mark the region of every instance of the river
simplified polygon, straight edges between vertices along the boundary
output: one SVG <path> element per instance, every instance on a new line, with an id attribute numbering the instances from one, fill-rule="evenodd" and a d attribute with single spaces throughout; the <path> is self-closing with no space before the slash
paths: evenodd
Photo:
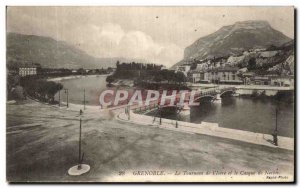
<path id="1" fill-rule="evenodd" d="M 93 76 L 88 76 L 76 79 L 69 79 L 58 81 L 63 85 L 64 89 L 68 89 L 69 97 L 68 95 L 69 101 L 70 103 L 81 104 L 83 104 L 85 94 L 86 105 L 90 105 L 95 106 L 99 105 L 99 96 L 101 92 L 105 89 L 106 89 L 106 76 L 99 75 L 101 76 L 97 77 Z M 67 93 L 63 90 L 62 89 L 60 94 L 61 98 L 61 101 L 66 102 L 67 100 Z M 59 96 L 58 92 L 55 97 L 56 100 L 58 100 L 58 94 Z M 84 92 L 85 89 L 85 93 Z"/>
<path id="2" fill-rule="evenodd" d="M 276 123 L 276 108 L 278 109 L 277 120 L 278 134 L 281 136 L 294 137 L 294 117 L 293 104 L 287 103 L 277 103 L 273 98 L 267 99 L 257 99 L 238 97 L 228 97 L 222 99 L 222 103 L 201 103 L 200 106 L 194 107 L 191 108 L 190 115 L 185 116 L 181 115 L 178 116 L 178 120 L 183 121 L 191 122 L 195 123 L 208 122 L 218 123 L 220 127 L 236 129 L 269 134 L 272 134 L 275 129 Z M 162 117 L 170 119 L 176 119 L 176 114 L 166 114 Z M 153 111 L 147 114 L 152 115 L 157 112 Z"/>
<path id="3" fill-rule="evenodd" d="M 201 121 L 218 123 L 222 127 L 249 131 L 270 134 L 274 131 L 276 122 L 276 107 L 278 110 L 277 120 L 278 130 L 278 134 L 282 136 L 294 137 L 294 107 L 292 103 L 277 103 L 273 98 L 257 99 L 238 97 L 228 97 L 222 99 L 222 103 L 203 103 L 196 107 L 192 107 L 190 115 L 186 116 L 178 116 L 178 120 L 197 123 L 201 123 Z M 79 104 L 83 104 L 84 94 L 84 88 L 85 90 L 86 105 L 99 105 L 99 95 L 106 87 L 105 76 L 100 76 L 98 77 L 85 77 L 77 79 L 64 80 L 60 81 L 69 91 L 69 102 Z M 61 90 L 61 100 L 66 102 L 66 94 Z M 176 115 L 167 115 L 163 118 L 176 119 Z M 152 115 L 156 112 L 152 112 L 147 115 Z M 58 99 L 58 93 L 55 98 Z"/>

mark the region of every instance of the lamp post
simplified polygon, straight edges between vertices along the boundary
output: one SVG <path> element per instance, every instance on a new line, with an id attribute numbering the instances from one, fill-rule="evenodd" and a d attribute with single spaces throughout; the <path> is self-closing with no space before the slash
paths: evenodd
<path id="1" fill-rule="evenodd" d="M 159 125 L 163 124 L 162 123 L 162 109 L 160 105 L 159 110 L 160 117 L 159 121 Z"/>
<path id="2" fill-rule="evenodd" d="M 278 146 L 278 125 L 277 121 L 278 117 L 278 110 L 276 106 L 275 113 L 275 129 L 273 135 L 272 133 L 273 138 L 273 142 L 275 146 Z"/>
<path id="3" fill-rule="evenodd" d="M 60 89 L 59 91 L 59 108 L 60 106 Z"/>
<path id="4" fill-rule="evenodd" d="M 64 89 L 65 93 L 67 96 L 67 109 L 69 107 L 69 103 L 68 94 L 68 89 Z"/>
<path id="5" fill-rule="evenodd" d="M 83 160 L 84 154 L 85 153 L 81 154 L 81 141 L 82 125 L 82 121 L 81 117 L 83 113 L 81 109 L 80 111 L 79 128 L 79 134 L 78 151 L 78 164 L 72 167 L 68 170 L 68 174 L 72 176 L 78 176 L 83 174 L 89 171 L 90 170 L 90 166 L 87 164 L 83 164 Z"/>
<path id="6" fill-rule="evenodd" d="M 178 107 L 176 103 L 176 128 L 178 128 Z"/>
<path id="7" fill-rule="evenodd" d="M 83 101 L 84 105 L 84 111 L 86 108 L 85 95 L 85 88 L 84 90 L 84 103 Z"/>
<path id="8" fill-rule="evenodd" d="M 275 130 L 277 133 L 278 129 L 278 125 L 277 121 L 278 117 L 278 110 L 277 107 L 275 112 L 276 114 L 276 123 Z"/>
<path id="9" fill-rule="evenodd" d="M 128 120 L 130 120 L 130 105 L 128 105 Z"/>
<path id="10" fill-rule="evenodd" d="M 78 164 L 78 169 L 80 170 L 82 168 L 81 165 L 83 158 L 83 154 L 81 159 L 81 134 L 82 124 L 81 126 L 82 122 L 81 118 L 80 117 L 80 121 L 79 134 L 79 149 Z"/>

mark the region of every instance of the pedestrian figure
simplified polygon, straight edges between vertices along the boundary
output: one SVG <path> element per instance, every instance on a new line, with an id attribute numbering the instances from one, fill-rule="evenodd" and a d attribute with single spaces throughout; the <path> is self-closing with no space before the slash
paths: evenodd
<path id="1" fill-rule="evenodd" d="M 130 107 L 128 105 L 127 109 L 128 108 L 127 110 L 128 120 L 130 120 Z"/>
<path id="2" fill-rule="evenodd" d="M 80 115 L 84 114 L 83 113 L 82 109 L 80 109 Z"/>

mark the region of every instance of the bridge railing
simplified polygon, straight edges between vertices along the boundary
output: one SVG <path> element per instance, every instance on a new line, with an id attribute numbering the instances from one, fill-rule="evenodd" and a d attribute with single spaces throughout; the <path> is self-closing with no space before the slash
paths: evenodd
<path id="1" fill-rule="evenodd" d="M 211 96 L 213 97 L 218 94 L 222 93 L 226 91 L 230 91 L 230 90 L 234 91 L 237 89 L 234 87 L 224 87 L 220 88 L 212 88 L 198 91 L 194 97 L 194 99 L 200 98 L 204 96 Z M 161 107 L 158 101 L 153 101 L 148 105 L 139 106 L 135 107 L 132 107 L 136 113 L 144 113 L 153 110 L 154 108 L 159 109 L 157 108 Z M 186 94 L 186 98 L 189 98 L 191 93 L 192 92 L 187 92 Z M 177 94 L 176 96 L 176 100 L 180 99 L 180 94 Z"/>

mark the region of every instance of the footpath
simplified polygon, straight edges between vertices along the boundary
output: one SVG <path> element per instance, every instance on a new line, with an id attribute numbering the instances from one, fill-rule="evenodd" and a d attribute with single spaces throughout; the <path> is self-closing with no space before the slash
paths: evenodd
<path id="1" fill-rule="evenodd" d="M 186 122 L 180 121 L 173 120 L 162 118 L 155 118 L 147 115 L 137 114 L 130 110 L 130 119 L 124 111 L 115 116 L 120 121 L 125 122 L 129 122 L 134 123 L 139 125 L 150 126 L 181 132 L 185 132 L 193 134 L 200 134 L 212 136 L 240 141 L 260 145 L 265 145 L 263 146 L 282 148 L 280 149 L 294 150 L 294 138 L 285 137 L 281 136 L 278 136 L 278 146 L 273 145 L 273 136 L 268 134 L 257 133 L 253 132 L 219 127 L 217 123 L 213 123 L 203 122 L 200 124 Z"/>

